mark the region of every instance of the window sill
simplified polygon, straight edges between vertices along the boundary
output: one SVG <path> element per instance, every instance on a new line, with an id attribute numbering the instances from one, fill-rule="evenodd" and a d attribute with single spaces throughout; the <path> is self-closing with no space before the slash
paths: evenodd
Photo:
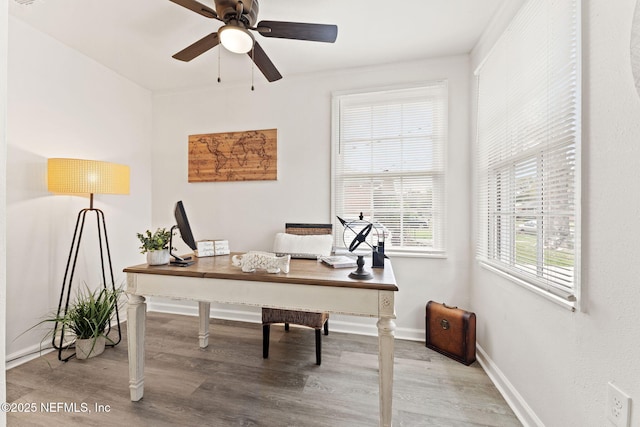
<path id="1" fill-rule="evenodd" d="M 398 252 L 390 250 L 384 253 L 391 258 L 420 258 L 441 259 L 445 259 L 448 257 L 446 253 L 417 252 Z"/>
<path id="2" fill-rule="evenodd" d="M 483 261 L 478 261 L 481 267 L 493 272 L 510 281 L 528 290 L 573 312 L 578 308 L 578 301 L 572 301 L 569 299 L 552 293 L 536 286 L 507 272 L 495 267 L 488 263 Z"/>
<path id="3" fill-rule="evenodd" d="M 446 252 L 434 252 L 406 251 L 395 251 L 390 249 L 385 251 L 385 255 L 391 258 L 423 258 L 440 259 L 444 259 L 448 258 Z M 355 255 L 343 248 L 334 248 L 333 252 L 337 255 L 344 255 L 351 256 Z M 367 254 L 364 258 L 371 258 L 371 254 Z"/>

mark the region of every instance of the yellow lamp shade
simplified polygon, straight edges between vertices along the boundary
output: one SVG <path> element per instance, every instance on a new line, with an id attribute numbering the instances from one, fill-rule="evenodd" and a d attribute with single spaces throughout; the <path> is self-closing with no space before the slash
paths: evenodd
<path id="1" fill-rule="evenodd" d="M 48 163 L 48 190 L 55 193 L 78 194 L 129 194 L 130 170 L 128 166 L 107 162 L 77 159 L 59 158 L 49 158 Z"/>

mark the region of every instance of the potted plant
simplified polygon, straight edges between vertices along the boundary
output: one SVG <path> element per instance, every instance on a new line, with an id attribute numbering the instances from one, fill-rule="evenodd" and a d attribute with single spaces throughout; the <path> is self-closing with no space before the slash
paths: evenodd
<path id="1" fill-rule="evenodd" d="M 142 244 L 140 247 L 142 254 L 147 254 L 147 263 L 150 265 L 161 265 L 168 264 L 170 259 L 169 244 L 171 237 L 171 231 L 168 231 L 164 228 L 158 228 L 153 234 L 149 229 L 144 233 L 137 233 L 137 236 Z"/>
<path id="2" fill-rule="evenodd" d="M 70 330 L 75 337 L 76 359 L 85 359 L 97 356 L 103 352 L 107 340 L 111 341 L 105 334 L 109 326 L 119 300 L 122 289 L 111 290 L 102 286 L 92 292 L 86 285 L 84 290 L 78 290 L 76 301 L 69 305 L 66 313 L 59 313 L 52 317 L 43 320 L 33 327 L 46 322 L 56 322 L 56 327 L 47 336 L 63 329 L 65 336 Z"/>
<path id="3" fill-rule="evenodd" d="M 112 290 L 102 287 L 93 291 L 79 291 L 76 301 L 69 308 L 66 314 L 60 318 L 60 323 L 73 331 L 76 336 L 76 358 L 84 359 L 100 355 L 104 350 L 107 338 L 105 334 L 117 305 L 121 290 Z"/>

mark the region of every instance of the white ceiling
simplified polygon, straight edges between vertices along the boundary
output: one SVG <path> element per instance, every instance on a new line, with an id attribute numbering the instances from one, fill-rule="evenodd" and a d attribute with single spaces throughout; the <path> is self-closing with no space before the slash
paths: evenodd
<path id="1" fill-rule="evenodd" d="M 416 0 L 394 1 L 371 0 L 261 0 L 258 19 L 331 24 L 339 25 L 338 38 L 335 44 L 261 37 L 255 32 L 256 38 L 285 79 L 296 74 L 391 63 L 465 53 L 471 50 L 498 7 L 505 0 Z M 217 80 L 219 49 L 222 81 L 251 80 L 252 60 L 246 55 L 232 54 L 219 46 L 188 63 L 175 60 L 171 56 L 202 37 L 216 30 L 222 23 L 216 20 L 208 19 L 167 0 L 35 0 L 30 4 L 23 4 L 24 0 L 9 0 L 10 14 L 90 57 L 138 84 L 153 91 L 164 91 L 211 85 Z M 256 67 L 255 72 L 256 85 L 269 84 Z M 201 0 L 203 4 L 213 7 L 213 0 Z"/>

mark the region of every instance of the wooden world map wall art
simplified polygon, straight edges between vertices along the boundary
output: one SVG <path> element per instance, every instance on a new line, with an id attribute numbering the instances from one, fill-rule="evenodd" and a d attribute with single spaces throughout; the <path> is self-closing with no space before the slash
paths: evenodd
<path id="1" fill-rule="evenodd" d="M 244 181 L 261 180 L 277 180 L 277 129 L 193 135 L 188 136 L 188 182 L 196 182 Z"/>

